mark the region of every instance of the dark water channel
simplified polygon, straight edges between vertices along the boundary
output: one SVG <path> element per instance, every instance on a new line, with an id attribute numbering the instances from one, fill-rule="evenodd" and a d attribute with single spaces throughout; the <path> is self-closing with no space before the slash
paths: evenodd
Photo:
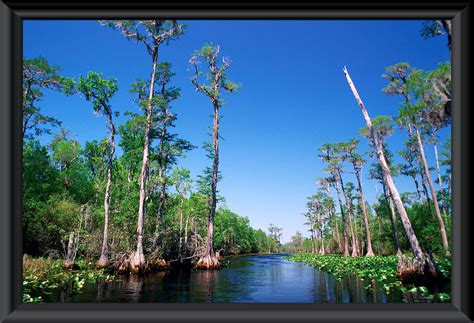
<path id="1" fill-rule="evenodd" d="M 97 284 L 86 284 L 79 293 L 74 294 L 67 290 L 61 291 L 57 296 L 57 302 L 147 302 L 170 303 L 380 303 L 401 302 L 401 292 L 396 290 L 388 294 L 377 288 L 375 295 L 371 292 L 365 290 L 361 281 L 355 277 L 345 279 L 338 281 L 330 274 L 323 272 L 303 263 L 285 260 L 284 255 L 258 255 L 232 258 L 226 268 L 213 271 L 173 270 L 140 276 L 120 276 L 112 282 L 101 282 Z"/>

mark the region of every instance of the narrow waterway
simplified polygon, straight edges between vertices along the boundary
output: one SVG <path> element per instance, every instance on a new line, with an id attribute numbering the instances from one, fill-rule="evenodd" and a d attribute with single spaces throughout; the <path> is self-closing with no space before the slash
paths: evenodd
<path id="1" fill-rule="evenodd" d="M 304 263 L 288 261 L 283 255 L 260 255 L 231 258 L 228 266 L 223 269 L 211 271 L 175 270 L 150 274 L 141 277 L 135 276 L 119 276 L 114 282 L 101 282 L 97 284 L 86 284 L 80 292 L 73 294 L 68 290 L 64 290 L 54 296 L 58 302 L 147 302 L 170 303 L 380 303 L 401 302 L 401 291 L 392 291 L 389 295 L 377 288 L 376 294 L 364 289 L 361 281 L 355 277 L 351 277 L 338 281 L 329 273 L 320 271 Z"/>

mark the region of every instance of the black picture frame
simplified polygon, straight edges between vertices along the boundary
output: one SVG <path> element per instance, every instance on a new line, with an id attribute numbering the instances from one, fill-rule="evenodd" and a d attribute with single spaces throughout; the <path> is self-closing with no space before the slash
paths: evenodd
<path id="1" fill-rule="evenodd" d="M 286 321 L 340 322 L 344 321 L 363 322 L 471 322 L 474 316 L 472 306 L 472 215 L 470 182 L 472 162 L 471 153 L 472 116 L 471 65 L 471 32 L 472 6 L 469 1 L 459 2 L 384 2 L 346 2 L 338 1 L 305 3 L 295 2 L 291 3 L 197 2 L 174 1 L 170 2 L 142 1 L 119 2 L 91 1 L 38 1 L 1 1 L 0 6 L 1 39 L 0 44 L 1 78 L 0 101 L 0 322 L 120 322 L 182 321 L 193 322 L 232 322 L 254 320 L 277 322 Z M 448 304 L 115 304 L 21 304 L 22 247 L 21 146 L 21 105 L 22 19 L 66 19 L 141 18 L 161 17 L 181 19 L 431 19 L 438 18 L 453 19 L 453 89 L 452 112 L 453 173 L 452 268 L 452 302 Z"/>

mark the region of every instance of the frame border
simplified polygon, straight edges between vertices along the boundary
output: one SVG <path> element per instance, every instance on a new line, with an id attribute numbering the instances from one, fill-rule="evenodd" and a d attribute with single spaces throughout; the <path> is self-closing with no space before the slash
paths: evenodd
<path id="1" fill-rule="evenodd" d="M 184 1 L 170 3 L 146 1 L 122 3 L 84 1 L 80 2 L 54 0 L 39 2 L 24 0 L 1 0 L 0 5 L 0 67 L 0 150 L 0 271 L 0 322 L 65 322 L 98 321 L 103 322 L 158 321 L 186 321 L 211 322 L 224 320 L 234 322 L 250 319 L 277 322 L 292 320 L 305 321 L 317 320 L 335 322 L 349 321 L 360 322 L 398 321 L 413 322 L 472 322 L 473 315 L 472 302 L 472 242 L 471 195 L 468 181 L 471 177 L 471 109 L 471 31 L 472 8 L 470 1 L 460 2 L 348 2 L 344 1 L 283 4 L 212 2 L 195 3 Z M 21 304 L 22 244 L 21 155 L 21 90 L 22 44 L 22 19 L 88 19 L 111 18 L 146 18 L 171 17 L 181 19 L 350 19 L 419 19 L 442 18 L 453 19 L 453 103 L 453 124 L 452 128 L 453 156 L 453 207 L 452 234 L 453 267 L 452 276 L 452 304 L 158 304 Z"/>

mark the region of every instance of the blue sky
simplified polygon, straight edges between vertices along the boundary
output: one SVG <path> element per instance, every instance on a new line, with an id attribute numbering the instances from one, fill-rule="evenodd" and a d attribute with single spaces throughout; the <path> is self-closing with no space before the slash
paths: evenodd
<path id="1" fill-rule="evenodd" d="M 191 73 L 188 62 L 190 55 L 205 43 L 220 44 L 222 54 L 230 58 L 229 79 L 241 83 L 242 87 L 238 93 L 226 96 L 226 105 L 222 108 L 220 166 L 223 178 L 218 187 L 229 208 L 240 215 L 249 217 L 252 227 L 266 229 L 271 222 L 283 228 L 283 241 L 287 242 L 297 229 L 307 236 L 304 217 L 306 198 L 317 190 L 315 179 L 324 176 L 323 165 L 317 157 L 317 150 L 323 143 L 345 141 L 358 136 L 358 130 L 364 126 L 364 121 L 345 79 L 342 68 L 347 67 L 371 116 L 396 114 L 401 99 L 384 95 L 381 90 L 387 83 L 381 76 L 385 67 L 401 62 L 408 62 L 418 68 L 428 70 L 436 68 L 437 63 L 450 60 L 445 36 L 427 40 L 420 37 L 421 21 L 179 21 L 187 25 L 185 33 L 181 38 L 161 48 L 159 60 L 171 62 L 175 73 L 174 84 L 181 88 L 181 96 L 172 107 L 178 115 L 175 131 L 198 147 L 208 140 L 212 109 L 207 99 L 195 91 L 190 81 Z M 125 111 L 139 112 L 133 95 L 129 93 L 130 84 L 138 78 L 145 79 L 150 75 L 151 61 L 144 47 L 125 39 L 117 32 L 102 26 L 96 21 L 24 21 L 24 56 L 28 58 L 43 55 L 52 63 L 62 67 L 64 75 L 75 76 L 92 71 L 102 72 L 104 76 L 118 78 L 119 90 L 112 101 L 113 109 L 122 113 L 116 122 L 120 124 L 126 120 Z M 93 115 L 90 104 L 78 96 L 68 97 L 58 93 L 46 91 L 41 106 L 43 112 L 62 121 L 64 127 L 71 131 L 71 135 L 82 143 L 107 136 L 103 119 Z M 205 158 L 205 152 L 200 148 L 188 153 L 185 159 L 180 160 L 179 166 L 190 169 L 194 179 L 211 162 Z M 368 167 L 364 168 L 365 197 L 371 202 L 376 198 L 377 184 L 366 178 Z M 389 148 L 395 153 L 406 138 L 404 130 L 396 130 L 395 135 L 388 139 Z M 401 191 L 414 191 L 413 185 L 410 179 L 398 177 L 395 182 Z M 433 147 L 427 146 L 428 161 L 434 166 Z M 368 150 L 366 139 L 361 138 L 361 153 Z M 441 133 L 443 140 L 449 136 L 450 128 Z M 47 135 L 40 139 L 46 144 L 50 139 Z M 400 157 L 395 156 L 396 162 L 401 162 Z"/>

